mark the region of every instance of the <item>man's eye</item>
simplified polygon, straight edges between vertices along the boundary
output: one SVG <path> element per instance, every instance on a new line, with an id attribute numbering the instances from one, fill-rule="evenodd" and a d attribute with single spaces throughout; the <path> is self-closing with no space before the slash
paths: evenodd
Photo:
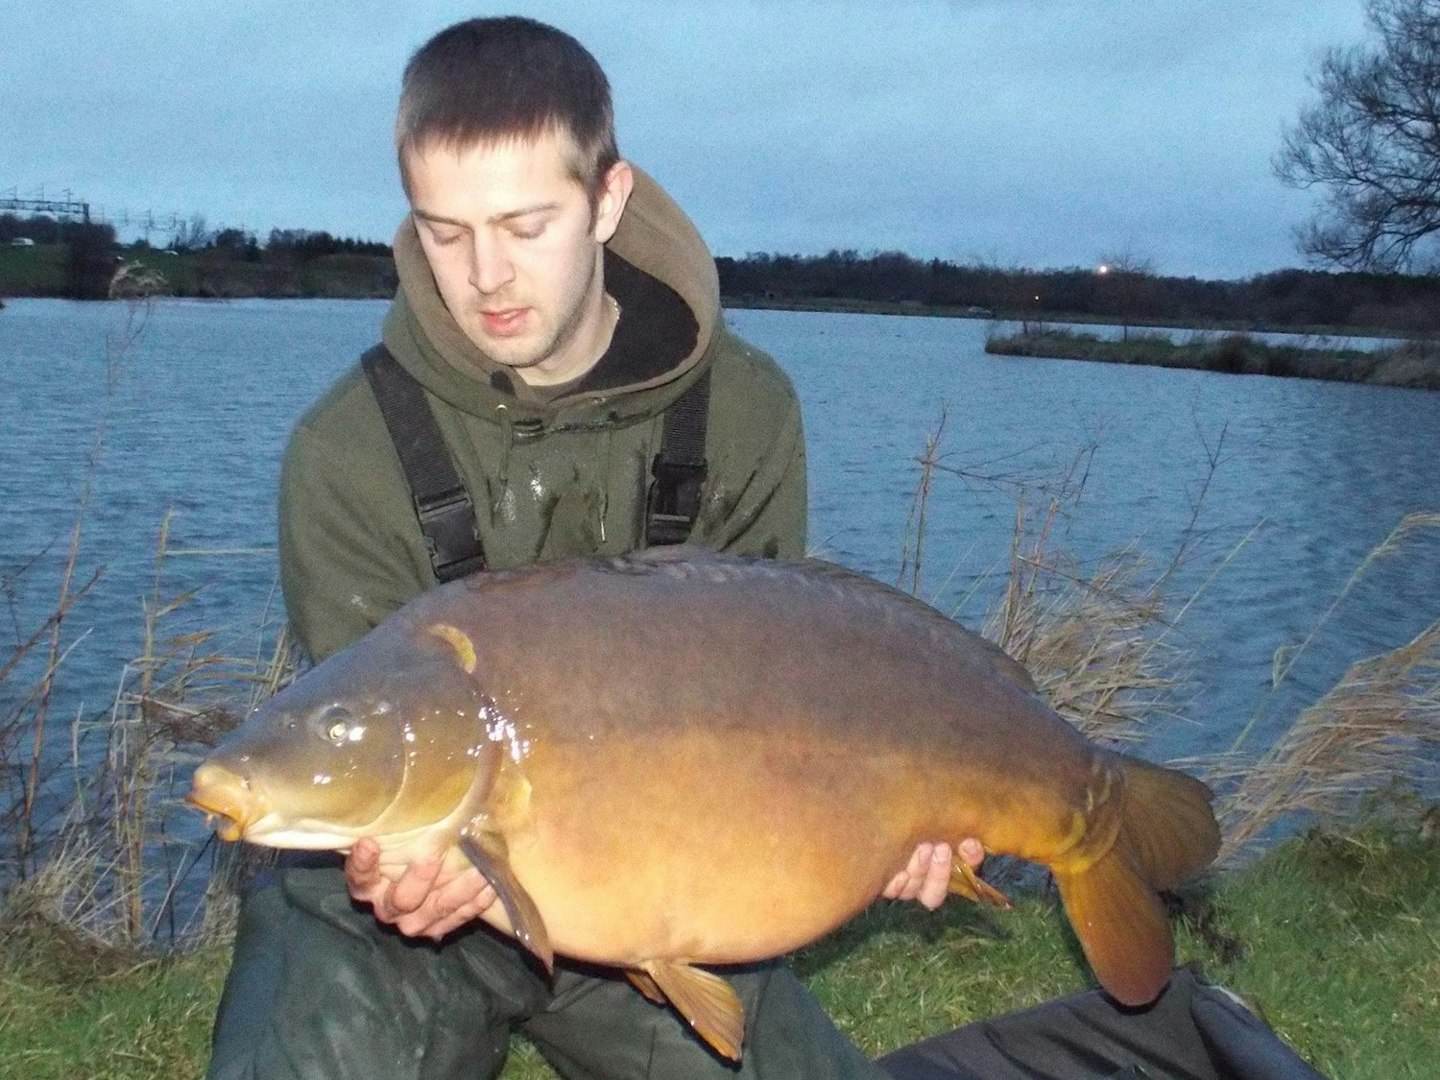
<path id="1" fill-rule="evenodd" d="M 450 233 L 444 233 L 432 232 L 432 240 L 439 246 L 449 246 L 458 242 L 461 238 L 462 234 L 458 232 Z"/>
<path id="2" fill-rule="evenodd" d="M 541 236 L 547 226 L 543 223 L 538 225 L 529 225 L 524 227 L 516 226 L 512 226 L 511 231 L 512 235 L 520 239 L 535 239 Z"/>

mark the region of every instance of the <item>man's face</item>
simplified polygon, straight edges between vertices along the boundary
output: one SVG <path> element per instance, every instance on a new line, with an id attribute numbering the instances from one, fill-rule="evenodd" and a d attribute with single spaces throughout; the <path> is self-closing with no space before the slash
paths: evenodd
<path id="1" fill-rule="evenodd" d="M 470 340 L 491 359 L 511 367 L 532 384 L 558 383 L 578 377 L 592 366 L 606 346 L 613 324 L 603 301 L 602 244 L 612 236 L 630 189 L 630 170 L 622 162 L 607 175 L 596 207 L 567 167 L 569 136 L 548 134 L 537 139 L 476 146 L 459 151 L 440 146 L 407 154 L 405 161 L 412 212 L 422 246 L 447 309 Z"/>

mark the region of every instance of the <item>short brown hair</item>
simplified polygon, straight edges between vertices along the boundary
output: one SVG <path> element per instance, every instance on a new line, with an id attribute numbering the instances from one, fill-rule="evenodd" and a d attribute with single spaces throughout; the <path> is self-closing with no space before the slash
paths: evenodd
<path id="1" fill-rule="evenodd" d="M 456 149 L 514 139 L 531 140 L 548 133 L 569 134 L 578 152 L 569 164 L 571 173 L 594 199 L 605 176 L 619 159 L 614 132 L 613 109 L 608 81 L 595 58 L 572 36 L 527 17 L 472 18 L 441 31 L 415 53 L 405 68 L 396 128 L 396 143 L 402 178 L 408 187 L 405 165 L 406 152 L 421 152 L 435 144 Z"/>

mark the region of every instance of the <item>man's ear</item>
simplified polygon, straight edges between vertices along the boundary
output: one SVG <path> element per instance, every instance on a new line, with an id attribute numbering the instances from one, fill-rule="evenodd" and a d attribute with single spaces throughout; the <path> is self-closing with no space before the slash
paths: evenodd
<path id="1" fill-rule="evenodd" d="M 609 241 L 618 227 L 620 220 L 633 188 L 634 178 L 633 170 L 628 162 L 621 160 L 611 166 L 602 180 L 596 204 L 594 232 L 595 239 L 602 244 Z"/>

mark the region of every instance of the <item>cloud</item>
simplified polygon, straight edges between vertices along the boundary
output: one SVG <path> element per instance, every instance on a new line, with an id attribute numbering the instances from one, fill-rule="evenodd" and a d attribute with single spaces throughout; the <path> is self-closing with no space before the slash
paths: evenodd
<path id="1" fill-rule="evenodd" d="M 1305 216 L 1310 197 L 1279 187 L 1268 159 L 1306 94 L 1305 75 L 1321 46 L 1359 39 L 1363 25 L 1356 0 L 1201 0 L 1168 4 L 1045 0 L 892 0 L 765 0 L 583 3 L 554 0 L 513 6 L 574 33 L 602 61 L 615 89 L 621 148 L 668 184 L 719 252 L 895 248 L 951 259 L 989 251 L 1002 261 L 1046 265 L 1086 264 L 1102 250 L 1129 243 L 1167 272 L 1238 276 L 1294 262 L 1288 227 Z M 430 34 L 475 10 L 463 3 L 190 3 L 129 2 L 20 6 L 7 20 L 6 64 L 0 71 L 0 188 L 68 187 L 106 206 L 205 214 L 213 225 L 307 227 L 385 239 L 404 211 L 389 145 L 394 103 L 403 62 Z"/>

